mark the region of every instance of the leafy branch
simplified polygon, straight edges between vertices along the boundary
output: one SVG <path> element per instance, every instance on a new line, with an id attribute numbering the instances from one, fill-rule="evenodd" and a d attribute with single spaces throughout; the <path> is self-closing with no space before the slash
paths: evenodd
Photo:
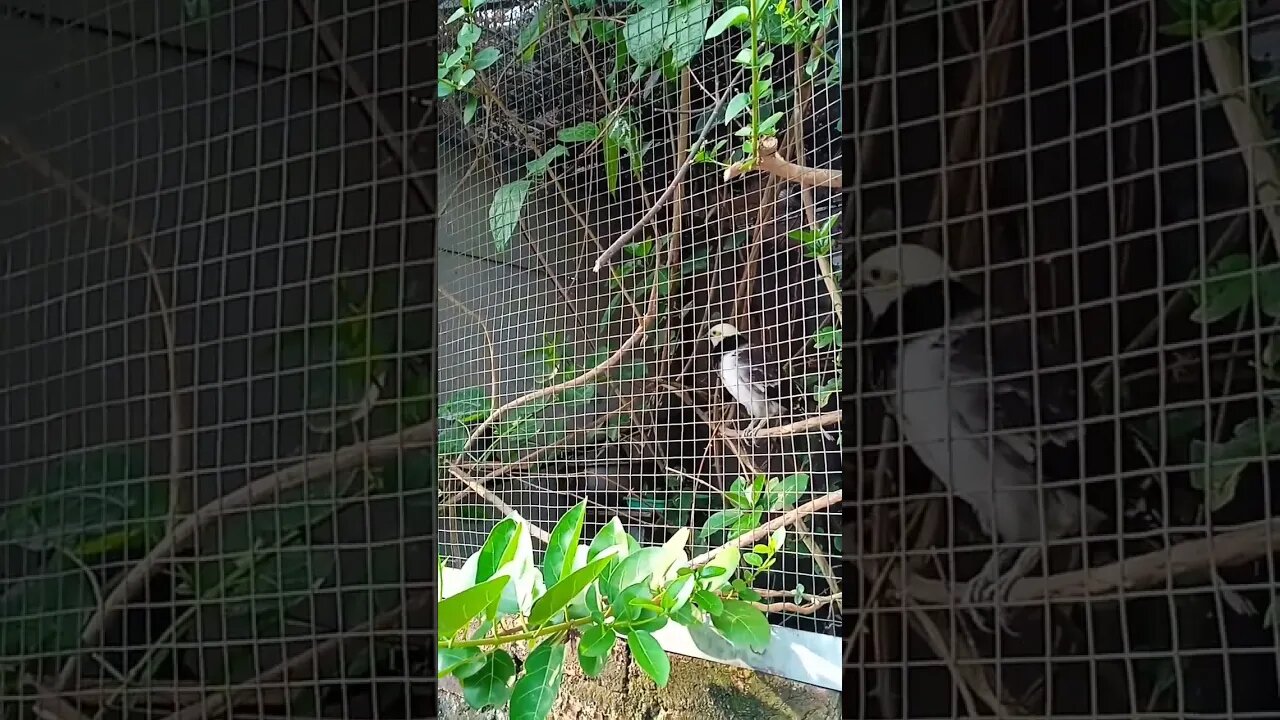
<path id="1" fill-rule="evenodd" d="M 736 547 L 724 548 L 702 567 L 693 567 L 685 550 L 690 531 L 682 530 L 661 546 L 641 547 L 615 517 L 588 543 L 581 542 L 586 507 L 583 501 L 568 511 L 554 527 L 540 569 L 535 562 L 525 524 L 510 517 L 493 528 L 483 546 L 456 571 L 440 563 L 442 582 L 438 616 L 440 633 L 438 677 L 454 676 L 461 684 L 465 700 L 475 709 L 509 706 L 510 717 L 540 720 L 549 716 L 563 679 L 569 638 L 579 636 L 576 659 L 585 676 L 598 677 L 603 671 L 615 646 L 622 640 L 639 667 L 659 686 L 667 685 L 671 662 L 653 634 L 672 621 L 687 627 L 709 623 L 732 644 L 761 653 L 770 642 L 770 627 L 764 614 L 751 603 L 762 599 L 749 584 L 772 566 L 787 533 L 781 527 L 744 559 Z M 521 644 L 529 650 L 519 668 L 509 648 Z M 504 624 L 515 629 L 498 630 Z"/>

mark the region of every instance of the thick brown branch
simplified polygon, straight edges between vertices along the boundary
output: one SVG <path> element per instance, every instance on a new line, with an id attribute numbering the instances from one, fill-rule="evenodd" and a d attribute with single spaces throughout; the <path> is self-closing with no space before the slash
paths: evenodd
<path id="1" fill-rule="evenodd" d="M 842 189 L 842 173 L 838 170 L 811 168 L 792 163 L 777 154 L 779 146 L 777 139 L 773 137 L 761 138 L 758 158 L 755 161 L 754 167 L 767 172 L 781 179 L 807 186 L 824 187 L 834 189 Z M 744 174 L 751 161 L 743 161 L 729 165 L 722 176 L 725 181 L 730 181 Z"/>
<path id="2" fill-rule="evenodd" d="M 1104 566 L 1061 573 L 1045 578 L 1025 577 L 1013 585 L 1008 598 L 1012 601 L 1026 601 L 1049 598 L 1082 598 L 1120 589 L 1131 590 L 1162 585 L 1172 578 L 1205 573 L 1222 568 L 1241 565 L 1275 552 L 1271 545 L 1272 536 L 1280 533 L 1280 518 L 1254 524 L 1206 538 L 1187 541 L 1165 549 L 1130 558 Z M 910 577 L 904 592 L 919 601 L 949 605 L 963 595 L 966 584 L 961 583 L 951 587 L 946 582 L 917 577 Z"/>

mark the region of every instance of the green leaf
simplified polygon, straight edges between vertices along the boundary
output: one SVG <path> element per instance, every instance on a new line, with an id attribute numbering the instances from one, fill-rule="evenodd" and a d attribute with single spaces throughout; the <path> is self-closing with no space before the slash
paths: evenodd
<path id="1" fill-rule="evenodd" d="M 701 624 L 700 620 L 693 610 L 693 605 L 687 602 L 686 604 L 671 611 L 668 616 L 673 621 L 685 627 L 693 627 Z"/>
<path id="2" fill-rule="evenodd" d="M 1246 271 L 1251 270 L 1251 262 L 1248 256 L 1241 254 L 1233 254 L 1220 259 L 1207 273 L 1207 279 L 1203 287 L 1198 289 L 1198 307 L 1190 316 L 1193 321 L 1208 324 L 1221 320 L 1249 303 L 1252 295 L 1252 282 Z"/>
<path id="3" fill-rule="evenodd" d="M 610 194 L 617 194 L 620 172 L 621 150 L 617 140 L 610 134 L 604 138 L 604 147 L 605 163 L 607 186 Z"/>
<path id="4" fill-rule="evenodd" d="M 706 33 L 705 39 L 710 40 L 720 35 L 731 26 L 739 26 L 747 22 L 750 14 L 748 8 L 744 6 L 739 5 L 727 9 L 711 26 Z"/>
<path id="5" fill-rule="evenodd" d="M 518 680 L 514 688 L 509 709 L 509 720 L 543 720 L 549 715 L 559 691 L 564 673 L 565 644 L 547 640 L 531 651 L 525 663 L 525 675 Z"/>
<path id="6" fill-rule="evenodd" d="M 588 550 L 588 563 L 605 552 L 624 557 L 629 551 L 628 535 L 623 528 L 619 519 L 615 517 L 599 531 L 591 543 Z"/>
<path id="7" fill-rule="evenodd" d="M 768 498 L 767 503 L 769 511 L 777 511 L 795 506 L 795 504 L 806 491 L 808 487 L 809 478 L 807 474 L 793 474 L 779 481 L 771 481 L 767 494 Z"/>
<path id="8" fill-rule="evenodd" d="M 540 626 L 551 620 L 566 607 L 594 581 L 612 561 L 612 557 L 602 557 L 597 559 L 580 569 L 570 574 L 562 580 L 549 588 L 544 595 L 535 600 L 529 614 L 528 623 L 533 626 Z"/>
<path id="9" fill-rule="evenodd" d="M 1242 0 L 1219 0 L 1211 6 L 1209 25 L 1214 30 L 1226 30 L 1233 24 L 1241 12 Z"/>
<path id="10" fill-rule="evenodd" d="M 168 482 L 162 477 L 146 478 L 145 457 L 131 450 L 108 449 L 75 455 L 55 465 L 46 477 L 29 485 L 25 501 L 11 507 L 0 516 L 0 543 L 15 545 L 29 551 L 41 553 L 53 549 L 71 551 L 82 559 L 89 559 L 105 553 L 148 544 L 148 538 L 158 537 L 163 532 L 168 510 Z"/>
<path id="11" fill-rule="evenodd" d="M 504 575 L 487 580 L 440 601 L 437 614 L 438 633 L 441 638 L 450 639 L 473 620 L 493 607 L 499 600 L 508 583 L 513 579 L 509 576 Z"/>
<path id="12" fill-rule="evenodd" d="M 469 437 L 469 432 L 466 427 L 459 424 L 445 425 L 443 420 L 437 442 L 438 455 L 443 459 L 460 453 Z"/>
<path id="13" fill-rule="evenodd" d="M 571 127 L 560 130 L 557 135 L 558 139 L 562 142 L 571 143 L 588 142 L 592 141 L 598 137 L 600 133 L 600 128 L 596 123 L 590 122 L 584 122 Z"/>
<path id="14" fill-rule="evenodd" d="M 609 599 L 616 599 L 621 591 L 638 583 L 647 583 L 656 575 L 664 571 L 672 564 L 663 548 L 649 547 L 639 549 L 620 561 L 601 582 L 601 588 Z"/>
<path id="15" fill-rule="evenodd" d="M 758 130 L 759 134 L 771 134 L 784 116 L 783 112 L 779 111 L 774 113 L 760 123 Z"/>
<path id="16" fill-rule="evenodd" d="M 710 591 L 715 591 L 722 587 L 730 581 L 739 564 L 740 558 L 740 550 L 735 546 L 729 546 L 720 550 L 699 573 L 700 579 L 704 579 L 703 587 Z M 703 573 L 714 570 L 719 571 L 719 575 L 711 576 Z"/>
<path id="17" fill-rule="evenodd" d="M 473 675 L 485 666 L 487 659 L 483 653 L 476 647 L 463 647 L 459 648 L 439 648 L 437 655 L 438 678 L 442 678 L 452 675 L 460 679 Z"/>
<path id="18" fill-rule="evenodd" d="M 602 673 L 607 664 L 609 657 L 608 655 L 594 656 L 584 655 L 582 645 L 579 645 L 578 654 L 579 664 L 584 674 L 590 678 L 598 678 Z"/>
<path id="19" fill-rule="evenodd" d="M 470 96 L 467 100 L 464 106 L 463 120 L 464 124 L 470 124 L 478 110 L 479 104 L 479 100 L 474 96 Z"/>
<path id="20" fill-rule="evenodd" d="M 544 554 L 543 569 L 544 580 L 549 588 L 554 587 L 559 580 L 572 572 L 585 516 L 586 500 L 574 506 L 561 517 L 550 534 L 547 549 Z"/>
<path id="21" fill-rule="evenodd" d="M 438 409 L 439 419 L 444 420 L 467 423 L 483 421 L 492 412 L 493 404 L 485 388 L 475 386 L 465 388 L 450 394 L 447 399 Z"/>
<path id="22" fill-rule="evenodd" d="M 723 121 L 726 125 L 731 123 L 751 104 L 751 95 L 745 92 L 741 92 L 730 99 L 725 108 Z"/>
<path id="23" fill-rule="evenodd" d="M 496 247 L 501 253 L 510 248 L 510 239 L 517 226 L 521 210 L 532 184 L 529 180 L 520 180 L 502 186 L 496 192 L 489 210 L 489 226 Z"/>
<path id="24" fill-rule="evenodd" d="M 1191 446 L 1191 462 L 1202 463 L 1207 467 L 1191 471 L 1191 485 L 1197 489 L 1204 491 L 1206 507 L 1211 512 L 1215 512 L 1228 504 L 1234 497 L 1240 477 L 1246 469 L 1261 458 L 1266 461 L 1280 452 L 1280 416 L 1274 413 L 1261 424 L 1256 417 L 1247 419 L 1236 425 L 1231 439 L 1222 443 L 1210 443 L 1207 447 L 1202 441 L 1192 441 Z"/>
<path id="25" fill-rule="evenodd" d="M 668 586 L 662 598 L 662 609 L 668 613 L 677 610 L 688 602 L 696 588 L 694 575 L 687 574 L 679 577 Z"/>
<path id="26" fill-rule="evenodd" d="M 672 51 L 672 65 L 681 70 L 696 56 L 704 41 L 707 23 L 711 13 L 713 4 L 710 0 L 688 0 L 684 2 L 677 2 L 670 14 L 667 27 L 665 44 Z"/>
<path id="27" fill-rule="evenodd" d="M 463 24 L 458 34 L 457 40 L 460 47 L 467 48 L 472 47 L 480 37 L 481 33 L 481 29 L 476 25 L 468 22 Z"/>
<path id="28" fill-rule="evenodd" d="M 825 406 L 830 398 L 841 391 L 841 384 L 842 380 L 841 376 L 837 375 L 830 378 L 826 381 L 815 388 L 814 393 L 814 398 L 819 407 Z"/>
<path id="29" fill-rule="evenodd" d="M 814 341 L 815 346 L 819 349 L 824 349 L 830 347 L 839 347 L 841 344 L 841 329 L 830 325 L 826 325 L 821 328 L 815 336 Z"/>
<path id="30" fill-rule="evenodd" d="M 742 517 L 743 511 L 738 509 L 730 509 L 717 512 L 708 518 L 699 532 L 698 536 L 699 540 L 704 540 L 731 527 Z"/>
<path id="31" fill-rule="evenodd" d="M 628 19 L 622 29 L 628 53 L 637 64 L 643 67 L 651 65 L 659 59 L 662 55 L 668 15 L 668 8 L 665 2 L 658 2 L 642 8 Z"/>
<path id="32" fill-rule="evenodd" d="M 490 533 L 480 551 L 475 578 L 477 584 L 487 581 L 504 565 L 509 561 L 514 554 L 517 544 L 516 540 L 520 529 L 519 525 L 515 519 L 508 517 L 496 525 Z"/>
<path id="33" fill-rule="evenodd" d="M 65 652 L 79 646 L 82 627 L 89 613 L 97 606 L 91 577 L 63 556 L 56 554 L 51 562 L 23 581 L 8 584 L 0 598 L 0 658 L 34 657 L 41 654 Z"/>
<path id="34" fill-rule="evenodd" d="M 713 593 L 701 588 L 695 588 L 692 595 L 692 601 L 701 609 L 710 615 L 714 616 L 720 614 L 723 610 L 723 602 L 721 598 Z"/>
<path id="35" fill-rule="evenodd" d="M 476 54 L 472 61 L 471 66 L 473 69 L 478 71 L 486 69 L 494 64 L 500 59 L 501 53 L 497 48 L 488 47 L 481 50 Z"/>
<path id="36" fill-rule="evenodd" d="M 1280 319 L 1280 270 L 1273 267 L 1259 273 L 1258 282 L 1258 300 L 1259 310 L 1268 317 L 1274 319 Z"/>
<path id="37" fill-rule="evenodd" d="M 590 626 L 583 633 L 579 645 L 579 656 L 603 657 L 608 655 L 612 650 L 616 641 L 616 633 L 610 626 Z"/>
<path id="38" fill-rule="evenodd" d="M 526 166 L 526 172 L 532 177 L 536 178 L 542 176 L 555 160 L 567 154 L 567 149 L 562 145 L 557 144 L 550 149 L 536 160 L 529 162 Z"/>
<path id="39" fill-rule="evenodd" d="M 446 25 L 451 24 L 462 18 L 466 13 L 466 8 L 462 7 L 459 7 L 452 13 L 446 21 Z"/>
<path id="40" fill-rule="evenodd" d="M 627 633 L 627 644 L 633 658 L 643 671 L 661 688 L 665 687 L 669 679 L 670 671 L 670 660 L 666 653 L 657 641 L 650 633 L 638 630 Z"/>
<path id="41" fill-rule="evenodd" d="M 539 41 L 545 31 L 546 23 L 553 6 L 545 4 L 531 21 L 520 32 L 517 39 L 517 55 L 522 63 L 526 63 L 533 59 L 537 51 Z"/>
<path id="42" fill-rule="evenodd" d="M 511 679 L 516 675 L 516 668 L 513 658 L 503 649 L 494 649 L 488 656 L 485 663 L 479 670 L 465 678 L 460 678 L 465 700 L 472 709 L 479 710 L 492 706 L 502 706 L 512 695 Z"/>
<path id="43" fill-rule="evenodd" d="M 764 614 L 749 603 L 739 600 L 724 600 L 722 612 L 712 616 L 712 623 L 728 641 L 737 646 L 747 647 L 758 653 L 766 649 L 770 640 L 770 627 Z"/>

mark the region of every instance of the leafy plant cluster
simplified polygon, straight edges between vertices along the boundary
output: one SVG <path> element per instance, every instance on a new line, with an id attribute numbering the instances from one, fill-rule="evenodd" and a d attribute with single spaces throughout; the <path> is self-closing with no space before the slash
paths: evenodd
<path id="1" fill-rule="evenodd" d="M 456 677 L 471 708 L 506 707 L 512 720 L 541 720 L 549 715 L 560 689 L 569 655 L 569 640 L 577 636 L 576 660 L 585 675 L 596 678 L 604 672 L 615 646 L 623 643 L 636 663 L 661 688 L 670 678 L 670 660 L 654 634 L 672 622 L 688 627 L 709 625 L 733 645 L 761 653 L 770 643 L 770 627 L 764 613 L 751 604 L 761 598 L 750 586 L 757 576 L 771 567 L 787 533 L 782 529 L 744 555 L 736 546 L 723 548 L 703 567 L 691 567 L 685 548 L 690 532 L 682 529 L 661 546 L 641 547 L 615 517 L 586 544 L 583 537 L 585 501 L 571 508 L 555 525 L 540 567 L 536 564 L 525 523 L 510 517 L 495 526 L 479 551 L 456 570 L 440 564 L 438 677 Z M 516 662 L 515 645 L 527 650 L 522 664 Z"/>
<path id="2" fill-rule="evenodd" d="M 1272 266 L 1257 267 L 1247 254 L 1226 255 L 1208 268 L 1196 293 L 1196 307 L 1190 319 L 1203 324 L 1217 323 L 1255 308 L 1260 319 L 1270 324 L 1267 341 L 1253 365 L 1264 380 L 1273 383 L 1280 381 L 1280 332 L 1276 329 L 1280 318 L 1280 267 Z M 1202 412 L 1186 413 L 1178 432 L 1190 438 L 1190 461 L 1202 466 L 1192 472 L 1192 485 L 1205 493 L 1204 506 L 1211 512 L 1219 510 L 1232 500 L 1243 472 L 1260 459 L 1265 459 L 1280 449 L 1280 414 L 1273 392 L 1265 398 L 1270 410 L 1261 421 L 1256 417 L 1246 418 L 1234 427 L 1230 438 L 1202 440 L 1190 437 L 1203 429 L 1205 416 Z"/>
<path id="3" fill-rule="evenodd" d="M 454 11 L 445 23 L 449 26 L 462 21 L 456 36 L 456 46 L 440 56 L 438 72 L 438 97 L 445 98 L 455 94 L 466 95 L 463 104 L 464 122 L 470 123 L 478 111 L 481 96 L 475 89 L 473 83 L 479 73 L 494 65 L 501 57 L 500 51 L 494 47 L 478 48 L 482 33 L 481 27 L 475 20 L 475 12 L 485 0 L 462 0 L 461 6 Z"/>
<path id="4" fill-rule="evenodd" d="M 778 135 L 795 89 L 779 92 L 767 74 L 781 53 L 812 48 L 802 68 L 807 81 L 838 84 L 840 47 L 833 31 L 840 5 L 833 0 L 820 3 L 755 0 L 729 6 L 712 22 L 713 0 L 636 0 L 621 18 L 601 16 L 594 0 L 575 0 L 569 3 L 545 3 L 519 34 L 515 63 L 532 62 L 546 34 L 565 27 L 570 41 L 578 46 L 590 42 L 607 53 L 602 82 L 610 96 L 610 109 L 602 118 L 559 129 L 556 144 L 528 166 L 526 176 L 500 187 L 489 209 L 490 231 L 496 251 L 507 251 L 526 197 L 538 187 L 551 163 L 578 145 L 585 151 L 603 150 L 604 173 L 610 194 L 617 194 L 625 165 L 637 179 L 643 178 L 644 156 L 652 142 L 643 138 L 635 109 L 628 104 L 629 90 L 657 72 L 668 82 L 676 80 L 708 42 L 732 31 L 740 34 L 743 43 L 731 62 L 747 70 L 748 84 L 729 99 L 720 122 L 737 127 L 733 134 L 743 140 L 733 160 L 748 169 L 754 164 L 760 139 Z M 471 124 L 482 110 L 495 101 L 476 89 L 478 79 L 503 58 L 498 47 L 483 47 L 481 24 L 475 13 L 484 0 L 466 0 L 446 21 L 458 26 L 456 46 L 441 54 L 438 71 L 440 98 L 461 97 L 463 124 Z M 699 148 L 697 160 L 724 165 L 717 155 L 726 143 L 722 141 L 712 148 Z M 828 72 L 819 80 L 824 65 Z"/>

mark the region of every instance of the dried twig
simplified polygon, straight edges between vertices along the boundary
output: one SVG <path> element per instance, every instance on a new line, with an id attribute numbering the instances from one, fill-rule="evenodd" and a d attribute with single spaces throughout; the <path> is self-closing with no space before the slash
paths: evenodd
<path id="1" fill-rule="evenodd" d="M 801 604 L 785 601 L 766 603 L 756 602 L 752 603 L 755 607 L 763 612 L 787 612 L 800 615 L 813 615 L 829 605 L 840 602 L 841 595 L 839 593 L 828 596 L 816 596 L 816 599 Z"/>
<path id="2" fill-rule="evenodd" d="M 489 361 L 490 371 L 490 396 L 495 403 L 500 399 L 500 366 L 498 362 L 493 340 L 487 324 L 480 315 L 466 306 L 463 302 L 442 286 L 438 286 L 438 291 L 441 297 L 452 304 L 475 322 L 480 327 Z"/>
<path id="3" fill-rule="evenodd" d="M 759 430 L 753 437 L 778 437 L 802 434 L 808 431 L 840 423 L 842 416 L 842 411 L 833 411 L 809 417 L 789 424 Z M 723 425 L 716 430 L 720 435 L 730 438 L 744 437 L 741 433 Z"/>
<path id="4" fill-rule="evenodd" d="M 631 335 L 620 348 L 594 367 L 566 381 L 538 389 L 514 399 L 495 409 L 471 433 L 459 454 L 465 454 L 483 432 L 494 424 L 499 418 L 517 408 L 548 396 L 552 395 L 587 384 L 619 363 L 630 351 L 644 340 L 650 328 L 656 319 L 656 302 L 651 302 L 651 307 Z M 651 300 L 656 300 L 656 286 Z"/>
<path id="5" fill-rule="evenodd" d="M 965 672 L 958 666 L 955 656 L 937 625 L 927 613 L 917 607 L 910 607 L 911 618 L 922 636 L 951 672 L 955 686 L 965 704 L 969 717 L 975 718 L 980 717 L 977 704 L 970 687 L 971 683 Z M 993 710 L 1001 710 L 998 701 L 993 705 L 991 699 L 983 698 Z M 1008 715 L 998 715 L 1003 718 Z"/>
<path id="6" fill-rule="evenodd" d="M 182 480 L 186 472 L 186 439 L 189 429 L 187 411 L 178 386 L 178 368 L 173 313 L 167 293 L 158 273 L 151 250 L 143 240 L 143 234 L 126 218 L 108 208 L 82 187 L 36 151 L 14 128 L 0 128 L 0 144 L 6 145 L 29 167 L 54 185 L 60 186 L 89 212 L 117 231 L 141 256 L 147 277 L 160 312 L 161 327 L 164 337 L 169 390 L 170 420 L 170 472 L 169 525 L 175 524 L 178 516 L 190 512 L 193 495 L 192 488 Z"/>
<path id="7" fill-rule="evenodd" d="M 600 272 L 609 259 L 615 254 L 643 229 L 659 212 L 675 193 L 688 169 L 692 164 L 706 138 L 715 124 L 715 117 L 731 93 L 732 83 L 720 96 L 707 119 L 698 138 L 690 148 L 684 160 L 675 173 L 667 187 L 649 209 L 632 227 L 617 238 L 598 257 L 593 265 L 594 272 Z"/>
<path id="8" fill-rule="evenodd" d="M 309 679 L 320 660 L 331 655 L 343 646 L 355 641 L 367 639 L 370 632 L 384 632 L 400 628 L 404 617 L 411 613 L 419 612 L 429 607 L 434 600 L 432 589 L 418 592 L 405 604 L 382 613 L 369 622 L 364 623 L 351 630 L 329 638 L 265 671 L 256 677 L 238 685 L 224 693 L 210 693 L 200 702 L 186 707 L 168 716 L 164 720 L 191 720 L 213 716 L 230 702 L 230 706 L 240 706 L 252 701 L 263 687 L 279 683 L 297 683 Z"/>
<path id="9" fill-rule="evenodd" d="M 789 161 L 778 155 L 779 144 L 776 137 L 767 137 L 760 140 L 758 160 L 754 166 L 781 179 L 812 187 L 824 187 L 834 189 L 842 189 L 842 171 L 836 170 L 805 167 Z M 727 182 L 744 175 L 751 161 L 745 160 L 730 164 L 723 173 L 723 180 Z"/>
<path id="10" fill-rule="evenodd" d="M 41 720 L 89 720 L 87 716 L 82 713 L 73 705 L 36 679 L 27 674 L 24 678 L 25 683 L 37 691 L 41 697 L 33 704 L 32 714 Z"/>
<path id="11" fill-rule="evenodd" d="M 999 0 L 994 10 L 994 16 L 983 41 L 983 48 L 1003 47 L 1005 52 L 993 59 L 990 67 L 984 62 L 977 63 L 967 85 L 962 104 L 964 111 L 978 108 L 983 101 L 990 82 L 994 94 L 1002 93 L 1007 80 L 1009 64 L 1007 46 L 1018 26 L 1017 19 L 1021 2 L 1017 0 Z M 945 170 L 934 195 L 928 218 L 930 223 L 939 221 L 953 181 L 958 182 L 964 176 L 953 167 L 966 162 L 972 154 L 972 146 L 979 137 L 980 121 L 984 113 L 981 108 L 970 112 L 964 112 L 956 121 L 948 142 L 947 164 L 951 169 Z M 923 243 L 940 251 L 941 229 L 935 227 L 929 231 Z M 993 77 L 989 77 L 985 70 L 991 70 Z"/>

